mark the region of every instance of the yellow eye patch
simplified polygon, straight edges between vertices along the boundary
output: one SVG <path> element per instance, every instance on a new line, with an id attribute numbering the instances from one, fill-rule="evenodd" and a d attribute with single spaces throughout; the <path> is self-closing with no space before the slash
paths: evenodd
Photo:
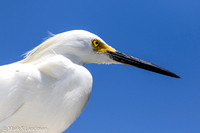
<path id="1" fill-rule="evenodd" d="M 94 39 L 93 41 L 92 39 L 92 46 L 93 46 L 95 51 L 98 52 L 99 52 L 103 53 L 107 51 L 111 51 L 115 52 L 116 50 L 113 48 L 103 43 L 99 40 L 98 39 Z"/>
<path id="2" fill-rule="evenodd" d="M 92 42 L 92 43 L 94 47 L 98 47 L 99 46 L 101 42 L 98 40 L 94 39 Z"/>

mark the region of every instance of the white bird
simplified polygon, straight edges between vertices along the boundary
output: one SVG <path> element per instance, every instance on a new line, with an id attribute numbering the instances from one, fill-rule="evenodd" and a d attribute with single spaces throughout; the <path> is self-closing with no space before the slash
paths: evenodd
<path id="1" fill-rule="evenodd" d="M 100 37 L 84 30 L 74 30 L 55 35 L 42 43 L 27 54 L 26 58 L 18 62 L 2 66 L 0 66 L 0 132 L 6 133 L 15 131 L 21 133 L 29 132 L 32 133 L 41 133 L 47 132 L 48 133 L 60 133 L 70 126 L 80 114 L 86 105 L 89 99 L 91 91 L 93 79 L 89 71 L 84 66 L 85 64 L 92 63 L 104 63 L 127 64 L 162 74 L 178 78 L 180 77 L 167 70 L 142 60 L 124 54 L 117 51 L 113 48 L 105 43 Z"/>

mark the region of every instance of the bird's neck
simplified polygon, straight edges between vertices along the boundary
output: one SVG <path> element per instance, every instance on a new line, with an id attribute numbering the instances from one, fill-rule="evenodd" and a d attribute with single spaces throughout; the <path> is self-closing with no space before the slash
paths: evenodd
<path id="1" fill-rule="evenodd" d="M 60 55 L 70 60 L 74 63 L 80 65 L 84 65 L 85 63 L 77 56 L 69 53 L 69 55 L 67 52 L 63 52 L 63 47 L 62 47 L 63 42 L 59 40 L 63 40 L 63 38 L 62 34 L 61 34 L 47 40 L 38 46 L 36 47 L 32 50 L 28 52 L 25 58 L 26 59 L 21 60 L 20 63 L 25 63 L 38 64 L 43 62 L 47 59 L 52 58 L 56 56 L 60 56 Z"/>
<path id="2" fill-rule="evenodd" d="M 45 57 L 45 55 L 39 58 L 35 59 L 31 59 L 31 57 L 27 58 L 23 59 L 25 60 L 20 61 L 20 63 L 26 63 L 36 65 L 38 65 L 46 61 L 47 60 L 48 60 L 52 59 L 56 57 L 60 57 L 65 58 L 69 60 L 73 63 L 79 65 L 83 65 L 81 66 L 85 65 L 85 63 L 81 61 L 82 60 L 78 57 L 73 55 L 67 54 L 62 55 L 60 54 L 51 54 L 47 55 Z"/>

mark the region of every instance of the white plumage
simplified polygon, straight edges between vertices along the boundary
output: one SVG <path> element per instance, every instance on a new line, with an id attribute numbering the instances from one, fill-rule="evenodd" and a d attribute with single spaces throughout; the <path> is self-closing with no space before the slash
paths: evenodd
<path id="1" fill-rule="evenodd" d="M 28 53 L 26 58 L 18 62 L 6 65 L 0 67 L 0 132 L 6 133 L 16 131 L 19 133 L 31 132 L 29 133 L 42 133 L 46 132 L 51 133 L 60 133 L 70 126 L 70 125 L 81 113 L 87 103 L 90 96 L 92 85 L 92 77 L 90 73 L 83 65 L 89 63 L 120 63 L 134 65 L 130 63 L 131 58 L 137 61 L 137 59 L 129 56 L 129 63 L 127 60 L 123 61 L 122 59 L 128 58 L 109 46 L 99 37 L 89 32 L 81 30 L 75 30 L 73 31 L 65 32 L 54 36 L 43 43 Z M 164 69 L 161 71 L 167 71 L 169 76 L 176 76 L 174 75 L 169 75 L 169 71 Z M 158 67 L 154 65 L 153 68 Z"/>
<path id="2" fill-rule="evenodd" d="M 76 40 L 84 35 L 89 37 L 88 38 L 84 38 L 87 44 L 87 39 L 91 40 L 94 35 L 88 32 L 82 31 L 72 31 L 57 35 L 44 42 L 44 43 L 34 49 L 24 60 L 11 64 L 0 67 L 0 129 L 3 130 L 14 127 L 47 127 L 49 133 L 58 133 L 66 129 L 79 115 L 85 106 L 90 96 L 92 84 L 92 77 L 88 70 L 81 66 L 86 63 L 78 59 L 84 50 L 93 50 L 88 46 L 86 47 L 82 41 L 80 45 Z M 63 53 L 65 49 L 70 52 Z M 72 44 L 76 42 L 76 46 Z M 76 39 L 72 40 L 74 36 Z M 74 54 L 70 53 L 74 52 Z"/>

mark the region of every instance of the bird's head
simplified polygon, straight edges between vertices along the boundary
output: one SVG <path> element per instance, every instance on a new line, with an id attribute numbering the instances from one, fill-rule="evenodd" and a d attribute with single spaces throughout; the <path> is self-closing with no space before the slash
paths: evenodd
<path id="1" fill-rule="evenodd" d="M 28 54 L 27 61 L 34 60 L 47 55 L 55 55 L 60 54 L 68 58 L 74 62 L 75 60 L 79 63 L 81 64 L 94 63 L 102 63 L 111 64 L 109 63 L 122 64 L 129 65 L 137 67 L 158 73 L 169 76 L 173 77 L 180 78 L 180 77 L 173 73 L 167 70 L 156 65 L 150 63 L 131 56 L 127 55 L 123 53 L 119 52 L 104 42 L 101 38 L 94 34 L 87 31 L 81 30 L 73 30 L 71 31 L 66 32 L 59 34 L 58 34 L 47 40 L 43 43 L 34 49 Z"/>

